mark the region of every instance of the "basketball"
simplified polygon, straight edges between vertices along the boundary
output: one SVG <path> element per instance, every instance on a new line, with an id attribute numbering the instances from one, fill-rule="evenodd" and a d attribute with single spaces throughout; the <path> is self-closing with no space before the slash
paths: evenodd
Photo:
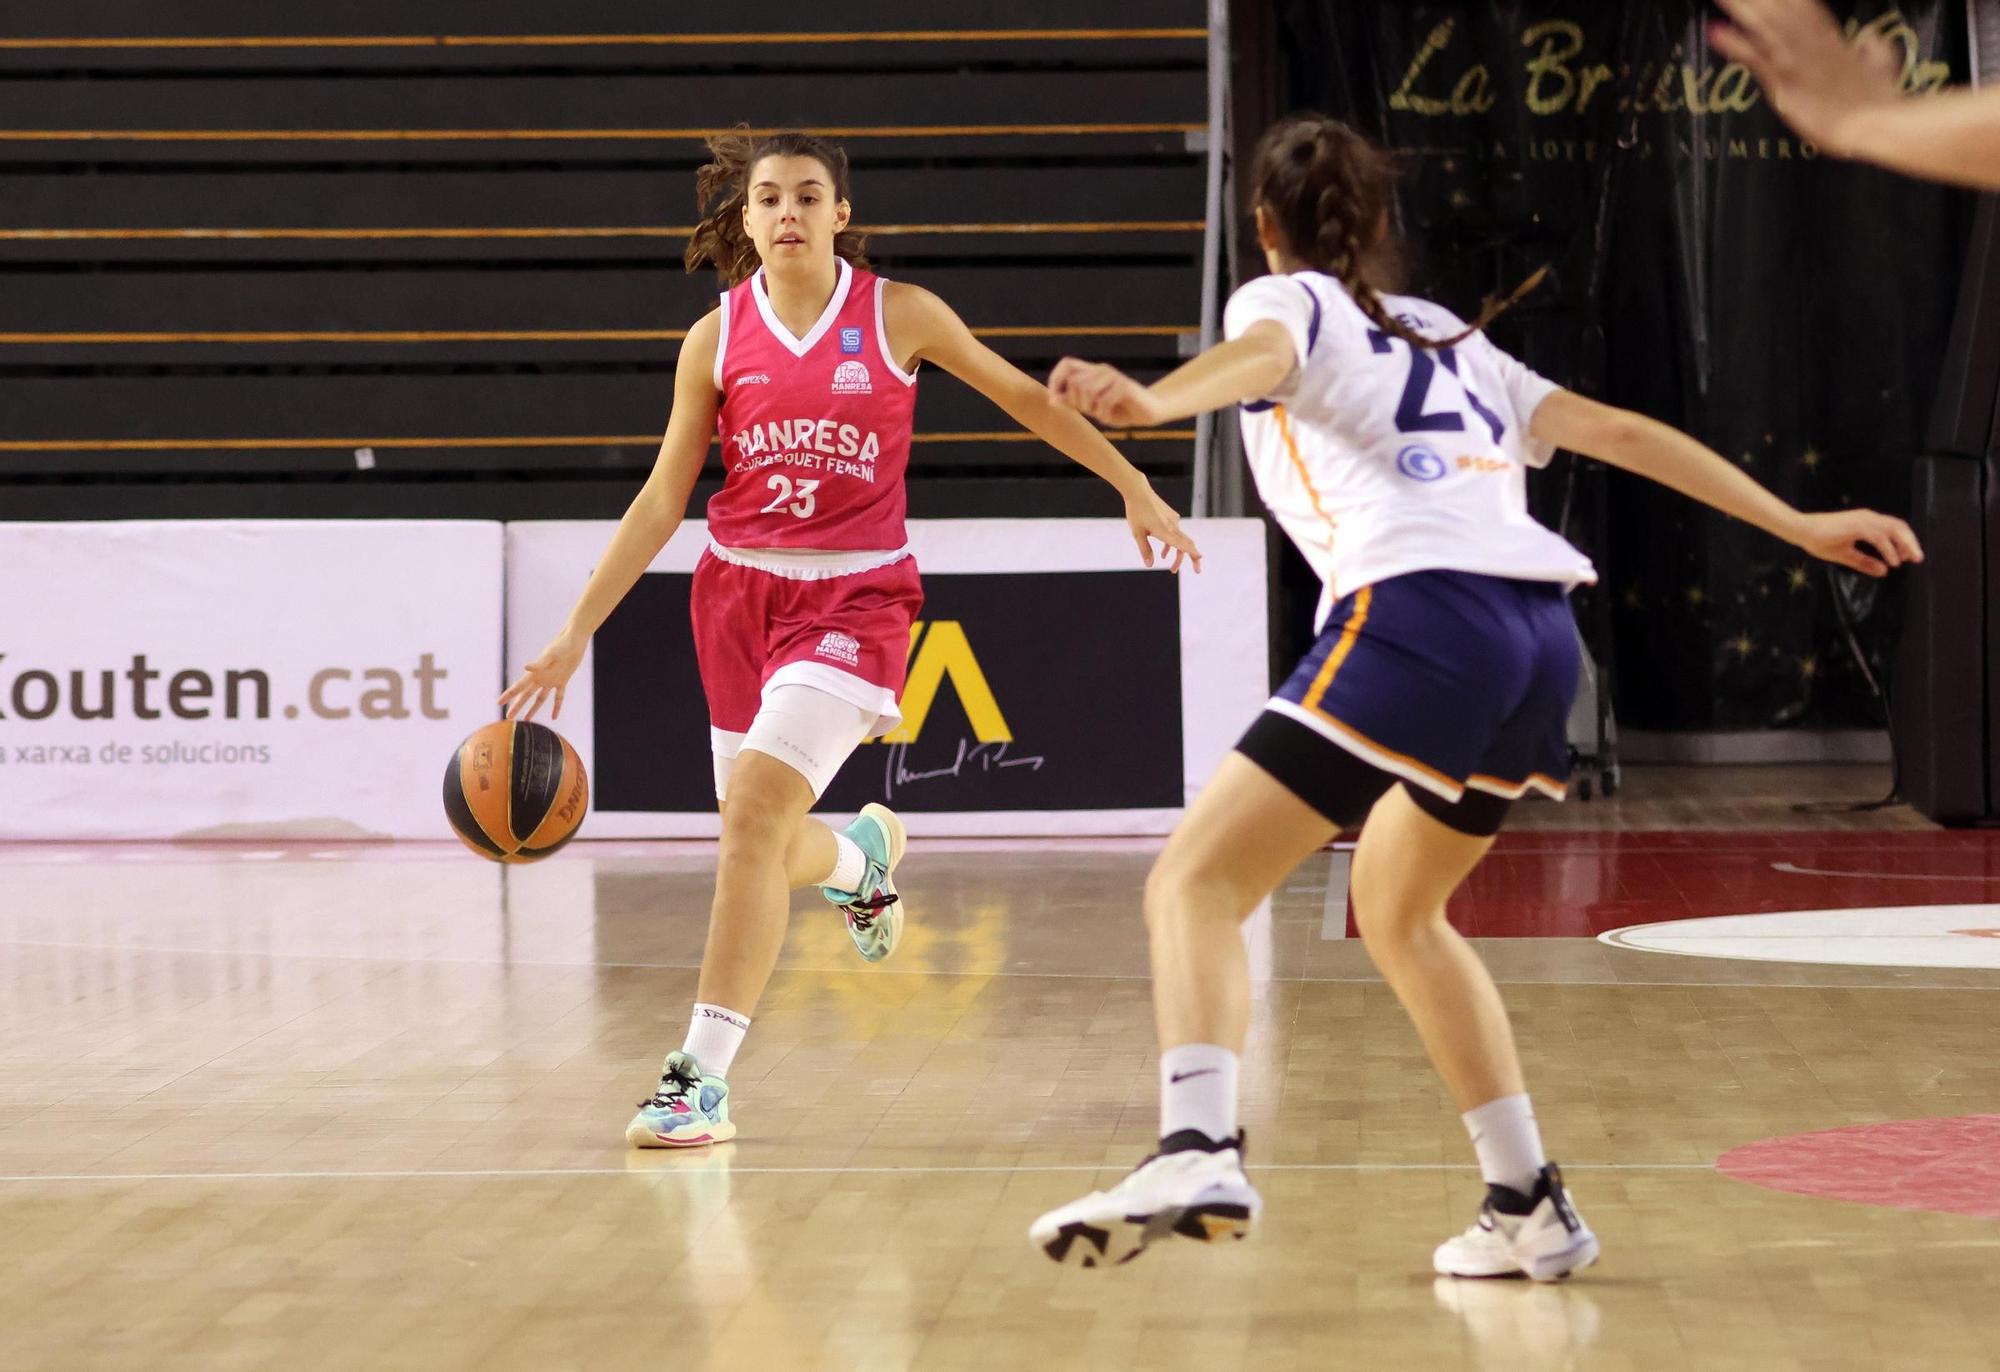
<path id="1" fill-rule="evenodd" d="M 497 862 L 526 863 L 550 856 L 576 835 L 588 806 L 588 776 L 574 748 L 552 729 L 532 722 L 502 719 L 479 728 L 459 745 L 446 769 L 443 786 L 444 811 L 457 836 L 472 850 Z"/>

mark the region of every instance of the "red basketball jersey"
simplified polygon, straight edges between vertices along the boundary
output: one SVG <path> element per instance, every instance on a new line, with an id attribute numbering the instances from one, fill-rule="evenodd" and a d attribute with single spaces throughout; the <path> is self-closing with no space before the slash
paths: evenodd
<path id="1" fill-rule="evenodd" d="M 897 368 L 884 342 L 881 278 L 838 259 L 838 282 L 826 309 L 805 338 L 794 337 L 772 309 L 761 270 L 723 295 L 715 379 L 721 397 L 718 419 L 726 482 L 706 507 L 710 536 L 724 546 L 838 551 L 898 549 L 905 545 L 905 479 L 913 419 L 916 377 Z"/>

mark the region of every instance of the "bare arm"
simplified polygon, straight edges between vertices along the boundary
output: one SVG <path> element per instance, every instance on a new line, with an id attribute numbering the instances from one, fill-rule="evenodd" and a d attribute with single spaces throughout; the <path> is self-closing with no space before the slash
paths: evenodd
<path id="1" fill-rule="evenodd" d="M 1280 386 L 1299 364 L 1290 332 L 1274 320 L 1259 320 L 1239 338 L 1215 345 L 1147 388 L 1114 367 L 1065 357 L 1052 374 L 1048 392 L 1058 401 L 1104 423 L 1138 427 L 1154 425 L 1263 397 Z"/>
<path id="2" fill-rule="evenodd" d="M 1113 486 L 1125 500 L 1127 517 L 1147 566 L 1153 565 L 1152 538 L 1173 550 L 1168 564 L 1177 570 L 1185 557 L 1199 569 L 1200 552 L 1179 526 L 1178 516 L 1152 489 L 1147 479 L 1083 417 L 1053 399 L 1047 389 L 981 342 L 948 305 L 930 291 L 904 283 L 888 283 L 884 300 L 885 327 L 900 354 L 899 365 L 920 360 L 934 362 L 982 393 L 1025 428 Z"/>
<path id="3" fill-rule="evenodd" d="M 1716 50 L 1750 69 L 1779 113 L 1797 131 L 1833 155 L 1869 162 L 1913 176 L 1986 189 L 2000 189 L 2000 91 L 1959 90 L 1917 99 L 1905 97 L 1895 50 L 1879 33 L 1865 33 L 1851 44 L 1820 0 L 1720 0 L 1733 23 L 1714 25 L 1709 36 Z"/>
<path id="4" fill-rule="evenodd" d="M 1879 165 L 1908 175 L 1985 190 L 2000 189 L 2000 89 L 1960 90 L 1854 111 L 1837 125 L 1831 147 L 1840 155 Z"/>
<path id="5" fill-rule="evenodd" d="M 672 412 L 651 473 L 628 508 L 561 631 L 499 699 L 510 717 L 533 718 L 546 698 L 553 696 L 551 718 L 559 718 L 566 683 L 579 665 L 590 640 L 680 526 L 714 432 L 718 403 L 713 377 L 720 315 L 713 311 L 689 330 L 678 360 Z"/>
<path id="6" fill-rule="evenodd" d="M 1785 503 L 1734 465 L 1691 437 L 1650 418 L 1560 390 L 1549 395 L 1536 409 L 1529 427 L 1531 436 L 1661 483 L 1711 507 L 1745 521 L 1820 558 L 1878 577 L 1905 562 L 1922 562 L 1923 553 L 1913 533 L 1902 520 L 1863 509 L 1806 515 Z"/>

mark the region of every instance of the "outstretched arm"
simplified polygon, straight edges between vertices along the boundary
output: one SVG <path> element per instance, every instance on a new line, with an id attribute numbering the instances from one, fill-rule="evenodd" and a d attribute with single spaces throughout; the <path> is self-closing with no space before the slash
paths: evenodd
<path id="1" fill-rule="evenodd" d="M 1889 42 L 1873 32 L 1850 44 L 1820 0 L 1719 0 L 1734 23 L 1713 25 L 1709 38 L 1718 52 L 1750 69 L 1782 117 L 1801 134 L 1835 156 L 1868 162 L 1913 176 L 1985 189 L 2000 189 L 2000 90 L 1957 90 L 1921 99 L 1906 98 L 1898 79 L 1899 63 Z"/>
<path id="2" fill-rule="evenodd" d="M 1923 561 L 1923 552 L 1913 532 L 1903 520 L 1865 509 L 1809 514 L 1794 509 L 1711 449 L 1673 428 L 1650 418 L 1560 390 L 1551 393 L 1536 409 L 1529 427 L 1531 436 L 1659 482 L 1717 510 L 1743 520 L 1822 559 L 1877 577 L 1892 567 Z"/>
<path id="3" fill-rule="evenodd" d="M 888 283 L 884 299 L 885 326 L 903 366 L 919 360 L 934 362 L 985 395 L 1017 422 L 1114 487 L 1125 500 L 1127 519 L 1146 565 L 1154 565 L 1153 539 L 1170 551 L 1168 566 L 1176 570 L 1188 559 L 1198 572 L 1201 558 L 1196 545 L 1180 527 L 1178 515 L 1156 494 L 1143 474 L 1075 411 L 1054 402 L 1045 388 L 978 340 L 950 307 L 931 291 L 904 283 Z"/>
<path id="4" fill-rule="evenodd" d="M 719 331 L 719 315 L 713 311 L 691 328 L 678 359 L 673 410 L 652 471 L 626 512 L 561 631 L 499 699 L 508 716 L 532 719 L 547 699 L 552 701 L 551 719 L 559 717 L 567 682 L 581 662 L 590 640 L 679 527 L 714 432 L 718 401 L 712 377 Z"/>
<path id="5" fill-rule="evenodd" d="M 1104 423 L 1132 427 L 1152 426 L 1262 397 L 1279 388 L 1298 364 L 1296 345 L 1284 326 L 1268 319 L 1253 323 L 1239 338 L 1217 344 L 1149 387 L 1145 386 L 1113 366 L 1064 357 L 1051 374 L 1048 390 L 1054 400 Z"/>

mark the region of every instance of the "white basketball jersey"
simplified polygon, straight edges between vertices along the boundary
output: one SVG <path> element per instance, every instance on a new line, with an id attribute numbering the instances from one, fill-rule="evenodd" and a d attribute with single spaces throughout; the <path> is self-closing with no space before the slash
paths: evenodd
<path id="1" fill-rule="evenodd" d="M 1589 559 L 1528 515 L 1525 467 L 1547 465 L 1553 450 L 1525 432 L 1536 407 L 1557 388 L 1477 334 L 1450 349 L 1417 349 L 1375 327 L 1335 277 L 1309 271 L 1258 278 L 1235 291 L 1225 313 L 1225 337 L 1235 340 L 1261 319 L 1277 321 L 1291 333 L 1300 364 L 1276 394 L 1242 405 L 1241 426 L 1248 461 L 1261 498 L 1326 586 L 1317 622 L 1323 622 L 1333 603 L 1364 586 L 1418 570 L 1454 570 L 1572 586 L 1597 579 Z M 1465 326 L 1451 311 L 1414 297 L 1384 296 L 1387 311 L 1425 337 L 1448 338 Z"/>

